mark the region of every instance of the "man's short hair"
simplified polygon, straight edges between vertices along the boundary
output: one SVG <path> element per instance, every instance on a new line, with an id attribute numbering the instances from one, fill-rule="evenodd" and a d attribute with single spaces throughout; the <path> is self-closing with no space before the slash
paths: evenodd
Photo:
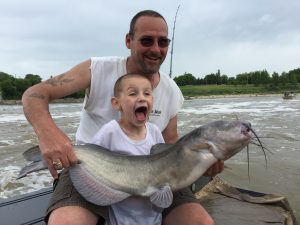
<path id="1" fill-rule="evenodd" d="M 163 16 L 159 13 L 153 10 L 145 10 L 138 12 L 132 19 L 130 23 L 129 34 L 129 35 L 133 36 L 134 35 L 136 22 L 138 19 L 139 18 L 143 16 L 158 17 L 163 19 L 166 23 L 167 25 L 167 23 Z"/>

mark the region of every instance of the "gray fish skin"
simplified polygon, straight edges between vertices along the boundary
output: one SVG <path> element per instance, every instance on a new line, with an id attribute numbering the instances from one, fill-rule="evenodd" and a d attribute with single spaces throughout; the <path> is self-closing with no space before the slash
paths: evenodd
<path id="1" fill-rule="evenodd" d="M 253 135 L 250 123 L 236 120 L 234 121 L 224 121 L 220 120 L 209 123 L 194 130 L 182 137 L 173 145 L 161 145 L 153 146 L 152 151 L 159 152 L 152 155 L 136 156 L 123 155 L 112 152 L 100 146 L 92 145 L 77 145 L 73 146 L 80 163 L 74 167 L 70 168 L 70 175 L 75 187 L 87 200 L 100 205 L 107 205 L 115 203 L 124 199 L 132 195 L 143 196 L 151 196 L 156 193 L 162 191 L 165 198 L 165 193 L 164 187 L 170 187 L 171 191 L 176 191 L 188 186 L 194 182 L 210 167 L 219 160 L 224 160 L 228 159 L 240 151 L 249 144 L 254 135 Z M 33 171 L 26 170 L 22 175 L 23 176 Z M 159 150 L 164 147 L 164 152 Z M 168 195 L 166 198 L 172 198 Z M 37 171 L 36 167 L 33 168 Z"/>

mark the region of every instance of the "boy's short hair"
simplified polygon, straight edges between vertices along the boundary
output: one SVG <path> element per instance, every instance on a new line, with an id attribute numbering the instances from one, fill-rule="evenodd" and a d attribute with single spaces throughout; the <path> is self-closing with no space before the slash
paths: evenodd
<path id="1" fill-rule="evenodd" d="M 119 95 L 122 91 L 122 80 L 123 82 L 126 78 L 133 77 L 142 77 L 146 79 L 151 83 L 150 79 L 146 76 L 136 73 L 129 73 L 124 75 L 120 77 L 119 77 L 115 83 L 114 88 L 114 96 L 118 97 Z M 152 85 L 151 86 L 152 88 Z"/>

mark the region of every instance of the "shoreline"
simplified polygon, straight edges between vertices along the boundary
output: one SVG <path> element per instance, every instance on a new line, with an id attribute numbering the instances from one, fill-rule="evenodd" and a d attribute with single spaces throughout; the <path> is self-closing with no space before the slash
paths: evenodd
<path id="1" fill-rule="evenodd" d="M 63 99 L 58 99 L 50 102 L 50 104 L 65 103 L 83 103 L 84 98 L 77 98 L 79 99 L 73 98 L 61 98 Z M 0 100 L 0 105 L 22 105 L 22 101 L 20 100 Z"/>
<path id="2" fill-rule="evenodd" d="M 235 94 L 233 95 L 209 95 L 189 96 L 184 96 L 185 101 L 186 100 L 201 99 L 207 99 L 226 98 L 230 98 L 249 97 L 260 97 L 264 96 L 268 97 L 273 96 L 283 96 L 280 94 Z M 85 98 L 77 98 L 79 99 L 71 98 L 65 98 L 61 99 L 58 99 L 51 102 L 50 103 L 50 104 L 67 103 L 83 103 L 84 99 Z M 22 105 L 22 101 L 20 100 L 0 100 L 0 105 Z"/>
<path id="3" fill-rule="evenodd" d="M 209 95 L 191 96 L 184 96 L 185 100 L 202 99 L 208 99 L 225 98 L 231 98 L 248 97 L 264 97 L 262 96 L 268 97 L 277 96 L 279 97 L 283 95 L 279 94 L 235 94 L 231 95 L 229 94 L 227 95 Z"/>

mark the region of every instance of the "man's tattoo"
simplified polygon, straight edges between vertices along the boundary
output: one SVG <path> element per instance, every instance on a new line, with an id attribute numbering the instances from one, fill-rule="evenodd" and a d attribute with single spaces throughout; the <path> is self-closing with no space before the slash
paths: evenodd
<path id="1" fill-rule="evenodd" d="M 45 96 L 39 93 L 33 93 L 28 96 L 31 98 L 36 98 L 41 99 L 45 99 Z"/>
<path id="2" fill-rule="evenodd" d="M 63 84 L 72 82 L 75 79 L 70 79 L 64 78 L 65 74 L 62 74 L 56 77 L 51 78 L 46 81 L 45 82 L 45 83 L 50 85 L 53 86 L 58 86 L 58 85 L 62 86 Z"/>

